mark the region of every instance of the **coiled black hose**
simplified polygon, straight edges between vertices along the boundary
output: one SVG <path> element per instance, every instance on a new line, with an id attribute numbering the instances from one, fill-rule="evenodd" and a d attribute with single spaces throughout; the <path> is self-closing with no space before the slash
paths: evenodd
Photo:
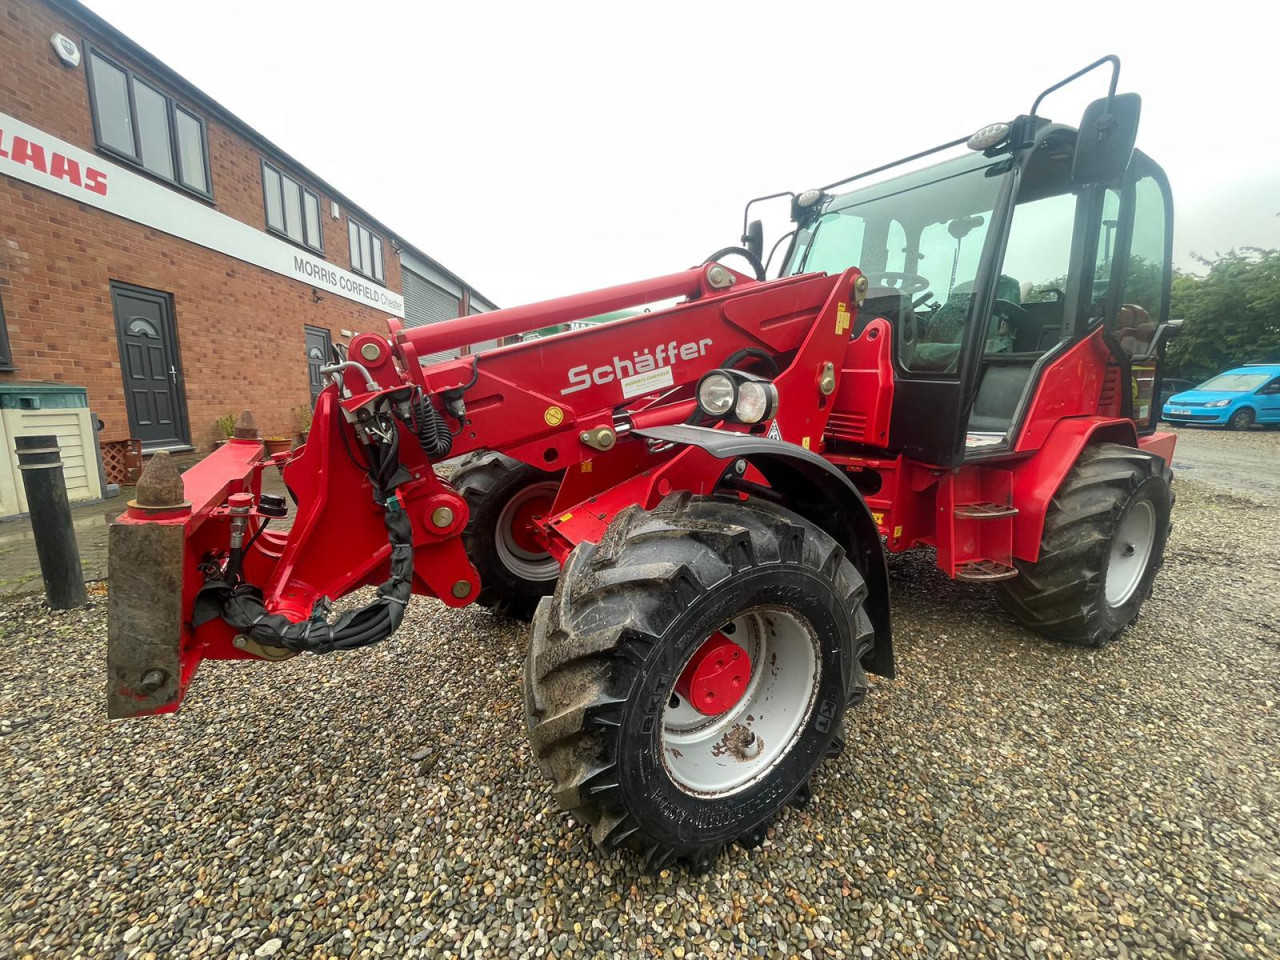
<path id="1" fill-rule="evenodd" d="M 398 459 L 398 436 L 394 422 L 388 417 L 382 425 L 388 442 L 366 446 L 375 500 L 384 508 L 384 523 L 391 548 L 389 579 L 378 588 L 378 598 L 362 608 L 343 614 L 331 623 L 327 619 L 331 606 L 326 597 L 317 601 L 308 620 L 295 622 L 280 614 L 267 613 L 262 592 L 258 587 L 232 579 L 210 578 L 197 596 L 193 619 L 196 626 L 219 616 L 239 631 L 264 646 L 319 653 L 363 647 L 389 637 L 400 625 L 411 596 L 413 569 L 412 525 L 395 492 L 398 485 L 408 479 Z"/>
<path id="2" fill-rule="evenodd" d="M 419 390 L 414 401 L 414 416 L 416 427 L 416 433 L 423 451 L 430 460 L 435 461 L 446 459 L 451 451 L 453 437 L 442 416 L 425 393 Z"/>

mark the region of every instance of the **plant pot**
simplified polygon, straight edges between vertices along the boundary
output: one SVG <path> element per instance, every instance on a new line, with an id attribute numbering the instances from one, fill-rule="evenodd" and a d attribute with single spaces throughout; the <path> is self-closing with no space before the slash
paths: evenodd
<path id="1" fill-rule="evenodd" d="M 271 457 L 281 454 L 286 454 L 291 452 L 293 444 L 292 438 L 286 437 L 269 437 L 264 440 L 267 455 Z"/>

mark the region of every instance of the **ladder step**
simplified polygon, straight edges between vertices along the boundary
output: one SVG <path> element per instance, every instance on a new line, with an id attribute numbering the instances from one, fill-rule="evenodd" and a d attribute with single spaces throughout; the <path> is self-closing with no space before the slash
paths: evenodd
<path id="1" fill-rule="evenodd" d="M 962 564 L 956 570 L 955 579 L 960 580 L 982 582 L 990 582 L 1006 580 L 1018 576 L 1018 572 L 1014 567 L 990 560 L 978 560 Z"/>
<path id="2" fill-rule="evenodd" d="M 989 502 L 968 504 L 957 504 L 954 509 L 955 517 L 961 519 L 990 519 L 1004 517 L 1011 517 L 1017 515 L 1018 511 L 1016 507 Z"/>

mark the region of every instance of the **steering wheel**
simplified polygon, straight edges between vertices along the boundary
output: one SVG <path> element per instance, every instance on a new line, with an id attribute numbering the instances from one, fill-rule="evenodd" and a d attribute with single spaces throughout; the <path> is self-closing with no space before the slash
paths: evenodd
<path id="1" fill-rule="evenodd" d="M 918 274 L 892 271 L 882 271 L 865 274 L 872 285 L 889 287 L 907 295 L 912 295 L 926 291 L 930 286 L 930 280 Z"/>
<path id="2" fill-rule="evenodd" d="M 766 276 L 765 267 L 759 257 L 746 248 L 738 246 L 730 246 L 718 250 L 703 261 L 703 265 L 718 261 L 725 256 L 736 255 L 741 257 L 749 263 L 758 281 L 765 282 Z"/>
<path id="3" fill-rule="evenodd" d="M 1016 323 L 1031 323 L 1032 319 L 1030 315 L 1022 306 L 1009 301 L 997 298 L 993 305 L 993 314 L 998 314 Z"/>

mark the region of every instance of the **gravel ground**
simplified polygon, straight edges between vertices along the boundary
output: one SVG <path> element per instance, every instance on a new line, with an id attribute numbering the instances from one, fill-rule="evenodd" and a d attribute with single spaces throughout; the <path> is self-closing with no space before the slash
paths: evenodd
<path id="1" fill-rule="evenodd" d="M 1280 772 L 1276 761 L 1280 609 L 1280 506 L 1181 481 L 1171 553 L 1142 619 L 1115 646 L 1093 653 L 1038 640 L 1010 624 L 984 589 L 948 582 L 922 553 L 892 559 L 899 679 L 879 682 L 850 725 L 851 747 L 819 772 L 810 808 L 786 811 L 761 850 L 727 852 L 708 876 L 641 876 L 628 856 L 603 857 L 551 802 L 525 742 L 513 642 L 521 628 L 483 612 L 416 603 L 400 636 L 368 651 L 268 665 L 206 664 L 180 717 L 108 724 L 102 703 L 106 603 L 59 616 L 26 599 L 0 610 L 0 955 L 144 957 L 502 956 L 777 957 L 1280 957 Z"/>
<path id="2" fill-rule="evenodd" d="M 1255 427 L 1246 432 L 1228 433 L 1221 428 L 1199 427 L 1185 427 L 1171 428 L 1164 424 L 1161 429 L 1169 429 L 1179 437 L 1174 460 L 1175 471 L 1184 478 L 1208 483 L 1221 489 L 1280 504 L 1280 427 Z"/>

